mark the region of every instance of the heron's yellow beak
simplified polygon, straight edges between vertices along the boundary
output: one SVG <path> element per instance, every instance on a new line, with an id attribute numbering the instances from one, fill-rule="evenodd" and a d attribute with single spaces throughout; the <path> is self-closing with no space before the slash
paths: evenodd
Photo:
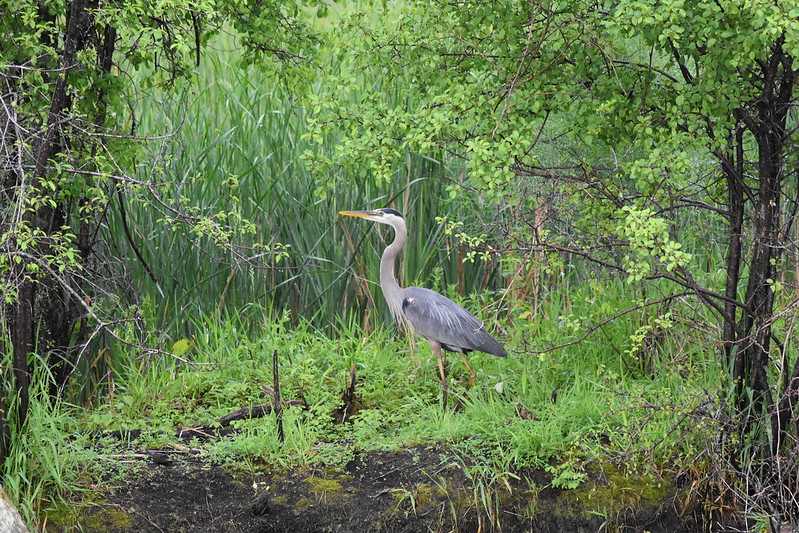
<path id="1" fill-rule="evenodd" d="M 339 214 L 341 215 L 357 217 L 371 219 L 377 215 L 374 211 L 340 211 Z"/>

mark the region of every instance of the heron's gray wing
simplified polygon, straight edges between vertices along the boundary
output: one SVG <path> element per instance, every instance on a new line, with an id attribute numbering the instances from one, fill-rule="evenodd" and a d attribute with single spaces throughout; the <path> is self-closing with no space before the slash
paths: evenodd
<path id="1" fill-rule="evenodd" d="M 428 339 L 441 343 L 443 347 L 452 351 L 465 351 L 476 350 L 504 357 L 506 353 L 502 346 L 486 331 L 481 322 L 462 307 L 444 296 L 426 288 L 416 287 L 409 287 L 402 290 L 402 310 L 410 325 L 421 335 Z"/>

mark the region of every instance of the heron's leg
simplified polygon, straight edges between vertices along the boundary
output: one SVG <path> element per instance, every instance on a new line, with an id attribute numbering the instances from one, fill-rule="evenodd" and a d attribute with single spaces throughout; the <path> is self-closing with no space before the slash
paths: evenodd
<path id="1" fill-rule="evenodd" d="M 439 342 L 429 341 L 432 350 L 436 356 L 440 375 L 443 398 L 443 407 L 446 408 L 448 397 L 448 391 L 446 375 L 445 364 L 441 351 L 441 346 Z"/>
<path id="2" fill-rule="evenodd" d="M 460 358 L 468 370 L 470 376 L 467 385 L 467 390 L 471 388 L 473 384 L 476 379 L 476 374 L 475 372 L 469 363 L 466 357 L 463 353 L 459 353 Z"/>

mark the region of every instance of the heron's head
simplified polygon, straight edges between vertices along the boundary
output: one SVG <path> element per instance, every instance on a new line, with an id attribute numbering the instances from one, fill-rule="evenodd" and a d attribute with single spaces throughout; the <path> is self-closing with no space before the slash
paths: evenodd
<path id="1" fill-rule="evenodd" d="M 339 214 L 349 216 L 357 217 L 385 224 L 390 225 L 396 228 L 401 221 L 404 226 L 404 218 L 402 214 L 396 210 L 391 208 L 380 208 L 382 209 L 363 211 L 340 211 Z"/>

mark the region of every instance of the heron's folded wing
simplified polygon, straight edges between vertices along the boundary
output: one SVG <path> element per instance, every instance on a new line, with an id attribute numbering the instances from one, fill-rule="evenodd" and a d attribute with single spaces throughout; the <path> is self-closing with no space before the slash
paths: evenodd
<path id="1" fill-rule="evenodd" d="M 436 341 L 456 351 L 475 350 L 493 354 L 502 357 L 506 356 L 505 350 L 485 329 L 480 321 L 462 307 L 446 297 L 431 290 L 419 287 L 409 287 L 403 290 L 402 310 L 410 325 L 425 338 Z"/>

